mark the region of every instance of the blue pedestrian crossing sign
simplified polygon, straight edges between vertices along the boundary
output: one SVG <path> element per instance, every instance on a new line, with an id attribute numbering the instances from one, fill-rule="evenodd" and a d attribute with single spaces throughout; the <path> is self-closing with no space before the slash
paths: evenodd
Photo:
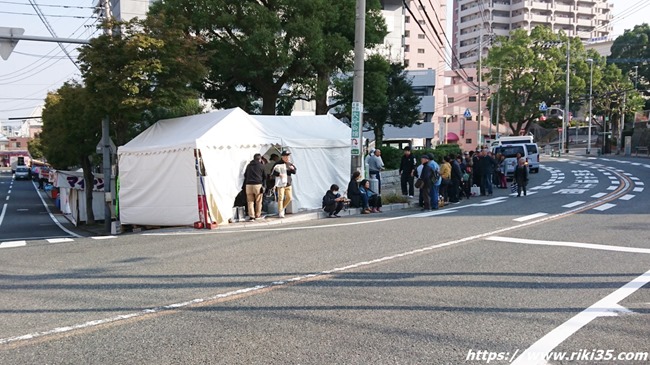
<path id="1" fill-rule="evenodd" d="M 545 102 L 541 102 L 539 105 L 539 111 L 540 111 L 544 112 L 548 110 L 548 108 Z"/>
<path id="2" fill-rule="evenodd" d="M 471 113 L 469 108 L 467 108 L 464 113 L 464 117 L 467 118 L 471 118 Z"/>

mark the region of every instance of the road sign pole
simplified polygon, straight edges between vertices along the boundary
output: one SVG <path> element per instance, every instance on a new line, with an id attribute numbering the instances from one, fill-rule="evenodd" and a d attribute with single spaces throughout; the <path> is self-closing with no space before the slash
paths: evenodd
<path id="1" fill-rule="evenodd" d="M 352 129 L 352 138 L 358 137 L 359 145 L 358 153 L 356 155 L 354 150 L 351 151 L 351 172 L 357 171 L 361 172 L 361 176 L 364 176 L 363 152 L 362 151 L 363 145 L 361 137 L 361 133 L 363 124 L 363 101 L 364 97 L 363 93 L 364 81 L 365 40 L 365 27 L 366 5 L 366 0 L 356 0 L 356 7 L 355 34 L 354 61 L 353 90 L 353 98 L 352 125 L 356 117 L 358 125 L 358 134 L 355 135 L 354 126 Z M 357 114 L 355 115 L 355 104 L 357 109 Z"/>

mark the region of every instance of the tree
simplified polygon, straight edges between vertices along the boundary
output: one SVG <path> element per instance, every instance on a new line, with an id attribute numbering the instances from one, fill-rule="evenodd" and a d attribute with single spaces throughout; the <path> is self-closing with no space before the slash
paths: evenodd
<path id="1" fill-rule="evenodd" d="M 302 86 L 308 94 L 312 94 L 316 104 L 316 114 L 320 115 L 325 114 L 332 108 L 327 104 L 328 92 L 332 83 L 332 73 L 350 71 L 354 55 L 353 53 L 355 41 L 355 24 L 356 0 L 333 0 L 330 5 L 330 10 L 326 12 L 322 30 L 322 41 L 324 46 L 320 47 L 321 52 L 315 52 L 309 55 L 311 65 L 313 69 L 313 77 L 305 81 Z M 366 16 L 365 45 L 367 49 L 382 42 L 387 33 L 385 21 L 381 13 L 381 4 L 379 0 L 369 0 L 366 4 Z"/>
<path id="2" fill-rule="evenodd" d="M 413 91 L 411 82 L 407 77 L 401 64 L 391 63 L 382 56 L 376 54 L 371 56 L 365 61 L 364 84 L 364 127 L 373 131 L 375 135 L 375 146 L 381 146 L 384 134 L 383 130 L 385 125 L 390 125 L 398 127 L 410 127 L 417 123 L 420 118 L 419 98 Z M 342 106 L 338 117 L 346 116 L 349 120 L 351 114 L 352 88 L 353 81 L 352 77 L 347 77 L 335 82 L 336 92 L 334 98 L 336 102 Z"/>
<path id="3" fill-rule="evenodd" d="M 102 26 L 112 30 L 113 35 L 103 35 L 91 40 L 90 44 L 81 48 L 79 58 L 82 75 L 93 105 L 101 115 L 105 115 L 109 117 L 116 144 L 121 146 L 152 123 L 145 118 L 155 114 L 157 110 L 185 110 L 179 107 L 189 99 L 198 99 L 198 92 L 187 86 L 202 79 L 207 71 L 197 49 L 198 38 L 190 37 L 177 29 L 166 27 L 165 17 L 152 17 L 145 20 L 134 20 L 127 22 L 106 22 Z M 184 111 L 194 113 L 196 108 Z"/>
<path id="4" fill-rule="evenodd" d="M 83 170 L 85 191 L 86 207 L 92 207 L 92 189 L 94 185 L 94 179 L 90 157 L 94 154 L 95 148 L 101 137 L 101 117 L 90 101 L 91 97 L 87 89 L 79 84 L 66 82 L 63 86 L 56 91 L 48 94 L 42 114 L 43 124 L 43 130 L 41 136 L 41 141 L 45 156 L 54 167 L 63 169 L 73 166 L 81 166 Z M 87 224 L 94 224 L 94 215 L 92 209 L 87 209 Z"/>
<path id="5" fill-rule="evenodd" d="M 224 108 L 239 106 L 250 112 L 254 108 L 253 101 L 262 98 L 262 114 L 275 114 L 278 96 L 284 87 L 304 78 L 311 69 L 309 58 L 311 54 L 323 52 L 322 30 L 326 16 L 330 11 L 330 0 L 261 0 L 242 0 L 238 1 L 218 0 L 200 2 L 185 0 L 169 0 L 153 4 L 148 16 L 165 18 L 169 27 L 181 28 L 189 35 L 206 42 L 200 48 L 208 56 L 209 75 L 199 86 L 207 99 L 212 99 L 215 106 Z"/>
<path id="6" fill-rule="evenodd" d="M 623 73 L 630 76 L 635 81 L 639 81 L 637 86 L 642 90 L 648 90 L 650 87 L 650 64 L 648 61 L 650 58 L 650 26 L 646 23 L 641 25 L 637 25 L 631 30 L 625 30 L 624 34 L 616 38 L 612 46 L 610 59 L 614 60 Z M 638 67 L 638 80 L 637 79 L 637 73 L 635 67 Z"/>
<path id="7" fill-rule="evenodd" d="M 566 84 L 566 44 L 569 39 L 564 34 L 556 35 L 547 27 L 535 27 L 529 36 L 523 28 L 513 31 L 509 37 L 497 37 L 496 43 L 491 49 L 484 63 L 485 67 L 491 68 L 490 72 L 485 75 L 490 86 L 497 86 L 499 77 L 499 68 L 502 68 L 501 86 L 499 90 L 501 110 L 500 120 L 506 120 L 513 132 L 523 130 L 528 131 L 532 124 L 540 116 L 539 105 L 542 101 L 550 106 L 555 104 L 564 105 Z M 585 60 L 590 57 L 597 57 L 596 53 L 587 54 L 580 40 L 572 39 L 570 43 L 570 97 L 571 105 L 575 105 L 579 100 L 583 100 L 589 78 L 589 66 Z M 544 47 L 543 44 L 553 43 L 562 42 L 560 47 Z"/>
<path id="8" fill-rule="evenodd" d="M 44 156 L 42 143 L 40 138 L 35 138 L 28 142 L 28 150 L 32 158 L 36 159 L 40 159 Z"/>

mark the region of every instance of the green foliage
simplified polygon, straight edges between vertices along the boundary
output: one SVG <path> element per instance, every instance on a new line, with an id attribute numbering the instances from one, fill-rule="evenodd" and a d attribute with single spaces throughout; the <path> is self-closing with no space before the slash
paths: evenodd
<path id="1" fill-rule="evenodd" d="M 397 148 L 388 146 L 383 146 L 379 149 L 381 149 L 381 156 L 385 166 L 386 170 L 393 170 L 398 169 L 400 164 L 402 155 L 403 155 L 403 151 Z"/>
<path id="2" fill-rule="evenodd" d="M 36 138 L 28 142 L 28 150 L 32 158 L 36 159 L 40 159 L 44 156 L 42 143 L 40 138 Z"/>
<path id="3" fill-rule="evenodd" d="M 408 198 L 400 194 L 394 193 L 388 193 L 386 194 L 382 194 L 382 204 L 387 204 L 408 203 L 409 202 Z"/>
<path id="4" fill-rule="evenodd" d="M 45 103 L 45 107 L 42 113 L 43 129 L 40 140 L 44 154 L 50 163 L 56 168 L 63 169 L 73 166 L 80 166 L 83 159 L 95 153 L 95 148 L 101 137 L 101 118 L 96 109 L 92 107 L 91 98 L 86 88 L 77 83 L 66 83 L 55 92 L 48 93 Z"/>
<path id="5" fill-rule="evenodd" d="M 533 121 L 541 115 L 538 109 L 539 104 L 543 101 L 549 106 L 557 104 L 564 105 L 566 85 L 566 43 L 569 39 L 563 33 L 559 35 L 552 32 L 549 28 L 538 26 L 532 30 L 530 35 L 523 29 L 513 31 L 509 37 L 498 37 L 496 43 L 491 49 L 483 65 L 492 69 L 485 77 L 492 88 L 498 84 L 499 68 L 503 68 L 501 87 L 499 91 L 501 106 L 500 120 L 506 120 L 512 131 L 529 130 Z M 588 89 L 589 69 L 586 59 L 599 57 L 595 52 L 587 54 L 579 39 L 570 39 L 570 59 L 571 63 L 570 80 L 570 93 L 571 105 L 575 105 Z M 546 48 L 539 45 L 548 42 L 563 42 L 561 46 Z"/>
<path id="6" fill-rule="evenodd" d="M 374 131 L 376 145 L 382 145 L 383 139 L 383 129 L 385 125 L 392 125 L 398 127 L 411 127 L 419 120 L 419 98 L 414 92 L 411 86 L 411 81 L 407 78 L 402 65 L 398 64 L 392 64 L 380 55 L 376 54 L 368 57 L 365 62 L 364 83 L 364 128 Z M 342 107 L 338 116 L 350 119 L 352 99 L 353 81 L 352 77 L 344 77 L 335 83 L 336 92 L 333 97 Z"/>
<path id="7" fill-rule="evenodd" d="M 140 132 L 143 125 L 142 120 L 161 109 L 177 107 L 188 99 L 198 98 L 198 93 L 187 86 L 202 79 L 206 72 L 203 60 L 198 53 L 198 40 L 185 34 L 176 28 L 166 27 L 165 18 L 161 17 L 149 17 L 145 20 L 134 20 L 124 23 L 107 22 L 101 26 L 115 30 L 113 35 L 103 35 L 93 39 L 89 45 L 81 47 L 79 59 L 83 78 L 91 97 L 92 105 L 103 115 L 107 115 L 112 124 L 111 129 L 118 145 L 125 143 Z"/>
<path id="8" fill-rule="evenodd" d="M 611 59 L 650 59 L 650 26 L 646 23 L 640 25 L 636 25 L 632 30 L 626 29 L 624 34 L 616 38 L 611 49 Z M 638 81 L 638 88 L 642 90 L 648 90 L 650 87 L 650 64 L 647 62 L 621 62 L 616 64 L 624 74 L 629 76 L 632 81 Z M 634 68 L 638 66 L 638 80 L 637 77 L 637 69 Z"/>

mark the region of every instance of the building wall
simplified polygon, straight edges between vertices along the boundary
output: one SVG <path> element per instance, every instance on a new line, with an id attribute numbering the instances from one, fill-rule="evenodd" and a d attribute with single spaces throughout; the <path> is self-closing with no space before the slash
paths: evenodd
<path id="1" fill-rule="evenodd" d="M 130 20 L 136 17 L 141 18 L 145 17 L 149 7 L 155 0 L 111 0 L 111 8 L 112 14 L 117 20 L 126 21 Z"/>
<path id="2" fill-rule="evenodd" d="M 539 25 L 550 26 L 554 32 L 563 31 L 572 37 L 578 37 L 585 41 L 594 38 L 606 37 L 614 30 L 610 22 L 613 18 L 613 5 L 606 0 L 454 0 L 454 48 L 458 55 L 461 64 L 465 67 L 475 67 L 478 54 L 478 43 L 480 34 L 508 35 L 514 29 L 525 29 L 529 31 Z M 487 43 L 482 52 L 487 50 Z"/>

